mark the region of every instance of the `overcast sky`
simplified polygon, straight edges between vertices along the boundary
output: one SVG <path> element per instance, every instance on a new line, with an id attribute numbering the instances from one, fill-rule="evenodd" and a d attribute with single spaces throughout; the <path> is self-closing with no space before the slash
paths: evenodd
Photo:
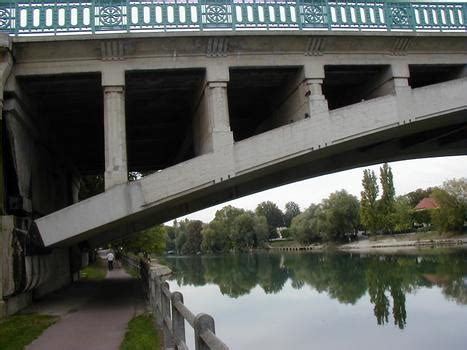
<path id="1" fill-rule="evenodd" d="M 374 170 L 379 177 L 379 165 L 355 169 L 318 177 L 271 189 L 202 210 L 183 217 L 200 220 L 207 223 L 213 219 L 216 211 L 229 204 L 236 207 L 254 210 L 258 203 L 269 200 L 275 203 L 283 210 L 286 203 L 292 201 L 297 202 L 302 210 L 306 208 L 312 203 L 318 203 L 332 192 L 343 189 L 360 198 L 360 193 L 362 189 L 361 182 L 363 169 L 368 168 Z M 441 185 L 446 180 L 454 178 L 467 177 L 467 156 L 459 156 L 455 157 L 445 157 L 421 159 L 389 163 L 393 172 L 396 195 L 402 195 L 418 188 L 424 188 Z"/>

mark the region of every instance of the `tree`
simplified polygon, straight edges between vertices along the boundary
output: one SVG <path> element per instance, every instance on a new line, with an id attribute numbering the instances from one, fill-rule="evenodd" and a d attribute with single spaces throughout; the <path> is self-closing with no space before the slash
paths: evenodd
<path id="1" fill-rule="evenodd" d="M 284 225 L 283 215 L 282 211 L 278 208 L 276 204 L 270 201 L 266 201 L 259 204 L 258 205 L 255 211 L 257 216 L 263 216 L 267 219 L 269 234 L 269 238 L 273 238 L 277 237 L 277 233 L 276 228 L 280 227 Z"/>
<path id="2" fill-rule="evenodd" d="M 283 216 L 284 218 L 284 224 L 286 227 L 290 227 L 293 218 L 300 214 L 301 213 L 300 208 L 298 204 L 292 201 L 291 201 L 285 204 L 285 211 Z"/>
<path id="3" fill-rule="evenodd" d="M 186 227 L 186 241 L 182 247 L 182 254 L 194 254 L 198 253 L 201 249 L 201 245 L 202 239 L 201 231 L 203 227 L 203 223 L 197 219 L 193 221 L 189 221 Z"/>
<path id="4" fill-rule="evenodd" d="M 393 181 L 393 176 L 391 168 L 387 163 L 384 163 L 382 167 L 380 167 L 380 180 L 382 189 L 382 193 L 381 198 L 379 202 L 379 219 L 380 227 L 386 232 L 392 232 L 394 228 L 393 218 L 395 198 L 395 191 Z"/>
<path id="5" fill-rule="evenodd" d="M 255 247 L 259 247 L 263 246 L 266 241 L 268 240 L 269 234 L 267 222 L 266 218 L 263 216 L 257 217 L 259 216 L 255 216 L 255 224 L 254 228 L 255 234 Z"/>
<path id="6" fill-rule="evenodd" d="M 167 252 L 168 251 L 172 251 L 176 250 L 176 231 L 175 227 L 171 226 L 167 226 L 165 227 L 166 233 L 166 243 L 165 243 Z"/>
<path id="7" fill-rule="evenodd" d="M 302 213 L 292 219 L 292 222 L 290 228 L 290 232 L 292 236 L 296 240 L 301 243 L 310 243 L 316 241 L 320 239 L 320 218 L 322 218 L 322 211 L 319 205 L 313 204 Z"/>
<path id="8" fill-rule="evenodd" d="M 363 190 L 361 193 L 360 212 L 360 219 L 362 224 L 366 229 L 372 233 L 376 233 L 378 229 L 379 225 L 378 210 L 377 204 L 377 200 L 379 189 L 377 183 L 377 179 L 375 173 L 369 169 L 365 169 L 363 174 L 363 178 L 362 182 Z"/>
<path id="9" fill-rule="evenodd" d="M 322 215 L 323 219 L 320 233 L 325 241 L 342 241 L 346 239 L 347 235 L 355 233 L 359 223 L 359 202 L 357 198 L 343 190 L 332 193 L 327 199 L 322 200 Z"/>
<path id="10" fill-rule="evenodd" d="M 248 249 L 253 247 L 255 242 L 255 218 L 253 214 L 246 212 L 236 217 L 232 224 L 231 232 L 231 236 L 233 243 L 234 248 L 238 249 L 242 249 L 244 248 Z"/>
<path id="11" fill-rule="evenodd" d="M 447 181 L 443 184 L 443 189 L 435 189 L 432 194 L 434 198 L 439 206 L 439 209 L 432 211 L 432 215 L 433 223 L 442 231 L 462 232 L 465 219 L 466 219 L 467 193 L 467 182 L 465 178 L 462 178 L 458 180 L 455 179 Z"/>
<path id="12" fill-rule="evenodd" d="M 122 241 L 122 246 L 126 252 L 127 251 L 138 253 L 157 254 L 163 252 L 165 248 L 166 234 L 166 228 L 163 226 L 154 226 L 154 227 L 135 233 L 128 236 Z"/>
<path id="13" fill-rule="evenodd" d="M 231 237 L 231 230 L 232 224 L 236 217 L 246 212 L 244 209 L 239 209 L 230 205 L 224 207 L 216 212 L 215 217 L 203 231 L 203 236 L 202 250 L 208 252 L 220 252 L 229 250 L 232 246 Z"/>
<path id="14" fill-rule="evenodd" d="M 393 216 L 392 221 L 394 224 L 394 230 L 397 232 L 406 232 L 413 228 L 413 223 L 412 208 L 410 204 L 410 200 L 405 196 L 400 196 L 395 199 L 394 205 L 394 211 L 392 215 Z"/>

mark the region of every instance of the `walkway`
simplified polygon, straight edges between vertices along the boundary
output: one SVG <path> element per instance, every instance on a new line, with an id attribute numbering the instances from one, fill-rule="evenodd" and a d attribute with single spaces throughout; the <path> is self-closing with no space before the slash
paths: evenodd
<path id="1" fill-rule="evenodd" d="M 117 268 L 107 274 L 106 280 L 89 283 L 85 281 L 74 284 L 63 291 L 59 292 L 32 306 L 27 311 L 58 315 L 62 318 L 54 325 L 49 328 L 25 349 L 29 350 L 79 350 L 83 349 L 90 350 L 113 350 L 118 349 L 124 337 L 128 322 L 134 315 L 143 311 L 144 303 L 138 281 L 130 276 L 121 268 Z"/>

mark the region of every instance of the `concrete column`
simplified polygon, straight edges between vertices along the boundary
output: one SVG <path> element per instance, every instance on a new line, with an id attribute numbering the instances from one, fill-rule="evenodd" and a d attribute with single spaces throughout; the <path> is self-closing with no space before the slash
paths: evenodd
<path id="1" fill-rule="evenodd" d="M 327 112 L 328 110 L 328 104 L 326 99 L 322 92 L 323 79 L 319 78 L 313 78 L 309 79 L 305 79 L 304 83 L 307 89 L 308 101 L 310 109 L 310 114 L 314 114 L 318 113 Z"/>
<path id="2" fill-rule="evenodd" d="M 304 84 L 306 88 L 306 96 L 308 97 L 309 115 L 312 131 L 313 129 L 313 138 L 315 141 L 315 147 L 318 148 L 326 146 L 330 138 L 331 126 L 331 122 L 327 100 L 322 91 L 322 87 L 324 78 L 324 66 L 320 65 L 320 66 L 312 68 L 305 66 L 305 77 Z"/>
<path id="3" fill-rule="evenodd" d="M 212 143 L 213 151 L 215 152 L 228 145 L 233 145 L 233 135 L 230 128 L 228 104 L 227 89 L 227 82 L 219 82 L 216 81 L 212 82 L 207 82 L 206 93 L 208 101 L 208 115 L 212 138 Z"/>
<path id="4" fill-rule="evenodd" d="M 4 88 L 7 80 L 10 74 L 13 64 L 13 59 L 11 53 L 11 40 L 8 34 L 3 34 L 3 32 L 0 36 L 0 124 L 3 120 L 3 98 Z M 2 128 L 0 128 L 0 215 L 5 215 L 5 210 L 4 206 L 5 202 L 5 195 L 3 167 L 3 139 Z M 1 264 L 0 267 L 1 270 Z"/>
<path id="5" fill-rule="evenodd" d="M 393 82 L 394 90 L 396 95 L 406 94 L 410 92 L 411 88 L 410 88 L 408 80 L 410 76 L 409 68 L 407 63 L 397 62 L 391 64 L 392 82 Z"/>
<path id="6" fill-rule="evenodd" d="M 126 137 L 125 114 L 125 99 L 124 86 L 104 86 L 104 121 L 105 143 L 105 188 L 106 190 L 118 184 L 126 183 L 128 181 L 127 160 Z"/>

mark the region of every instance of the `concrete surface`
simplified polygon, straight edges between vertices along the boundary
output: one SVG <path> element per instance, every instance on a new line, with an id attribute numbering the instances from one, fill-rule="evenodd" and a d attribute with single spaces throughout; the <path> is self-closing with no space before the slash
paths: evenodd
<path id="1" fill-rule="evenodd" d="M 55 292 L 45 299 L 30 306 L 23 312 L 36 312 L 60 316 L 60 320 L 48 329 L 37 339 L 30 344 L 26 349 L 31 350 L 79 350 L 83 349 L 102 350 L 113 350 L 118 349 L 124 337 L 129 320 L 138 314 L 144 311 L 144 301 L 138 281 L 130 276 L 121 268 L 117 268 L 109 272 L 105 280 L 94 282 L 79 282 L 61 291 Z"/>

